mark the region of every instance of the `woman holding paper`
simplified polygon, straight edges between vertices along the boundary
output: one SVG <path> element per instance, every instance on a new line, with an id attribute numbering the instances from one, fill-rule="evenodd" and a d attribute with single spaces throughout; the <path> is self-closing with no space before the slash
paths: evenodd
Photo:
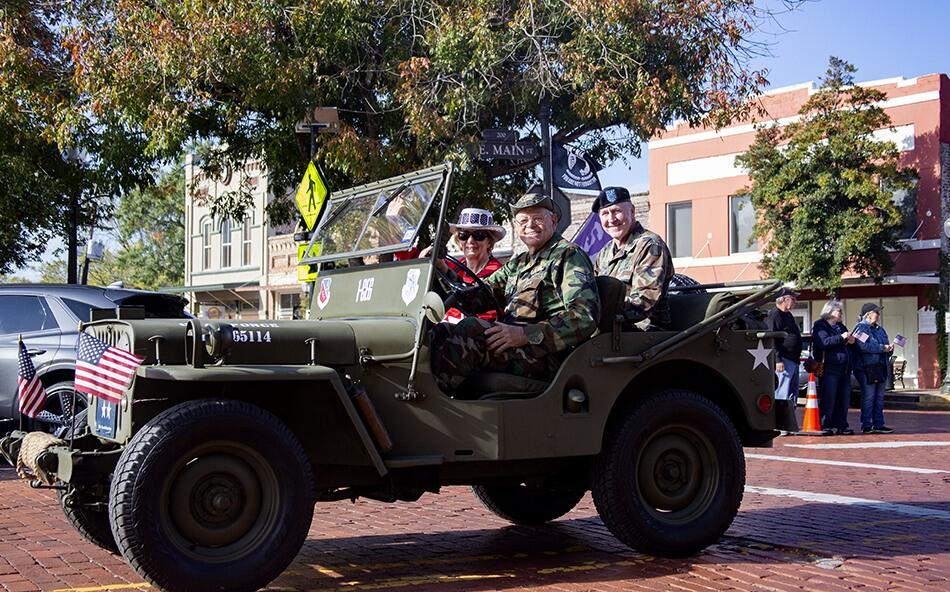
<path id="1" fill-rule="evenodd" d="M 863 362 L 863 368 L 855 370 L 855 375 L 861 387 L 861 424 L 863 433 L 890 433 L 894 430 L 885 425 L 883 413 L 884 390 L 887 376 L 888 361 L 894 346 L 890 341 L 884 328 L 879 324 L 881 307 L 873 303 L 865 303 L 861 310 L 861 320 L 855 328 L 853 334 Z"/>
<path id="2" fill-rule="evenodd" d="M 848 425 L 847 416 L 850 394 L 850 378 L 852 370 L 851 357 L 848 346 L 856 341 L 843 322 L 842 302 L 830 299 L 824 306 L 821 312 L 820 319 L 813 324 L 812 335 L 813 357 L 824 365 L 818 386 L 819 394 L 819 405 L 822 429 L 840 435 L 851 435 L 855 433 Z"/>

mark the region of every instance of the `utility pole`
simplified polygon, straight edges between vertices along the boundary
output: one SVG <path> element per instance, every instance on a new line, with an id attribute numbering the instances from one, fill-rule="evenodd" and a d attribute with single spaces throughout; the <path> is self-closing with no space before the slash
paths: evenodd
<path id="1" fill-rule="evenodd" d="M 549 101 L 546 97 L 542 97 L 540 104 L 539 120 L 541 128 L 541 161 L 543 176 L 543 191 L 549 198 L 553 199 L 552 166 L 552 153 L 550 131 L 550 115 L 551 113 Z"/>
<path id="2" fill-rule="evenodd" d="M 79 215 L 79 205 L 80 197 L 78 188 L 74 188 L 70 196 L 69 215 L 69 220 L 67 230 L 67 284 L 78 284 L 78 237 Z M 75 148 L 71 148 L 67 150 L 65 157 L 68 163 L 75 166 L 79 163 L 79 151 Z"/>
<path id="3" fill-rule="evenodd" d="M 67 264 L 67 284 L 78 284 L 78 232 L 79 210 L 79 195 L 74 191 L 70 198 L 70 207 L 68 231 Z"/>

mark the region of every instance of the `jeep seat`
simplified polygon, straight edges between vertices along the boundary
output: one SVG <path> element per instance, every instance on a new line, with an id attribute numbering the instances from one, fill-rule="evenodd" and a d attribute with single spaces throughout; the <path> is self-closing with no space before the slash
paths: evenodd
<path id="1" fill-rule="evenodd" d="M 669 294 L 671 319 L 672 323 L 671 331 L 683 331 L 695 325 L 725 309 L 737 301 L 736 295 L 730 292 L 719 292 L 715 293 L 683 294 Z"/>
<path id="2" fill-rule="evenodd" d="M 601 304 L 600 318 L 597 327 L 597 334 L 609 333 L 613 330 L 615 318 L 622 311 L 626 296 L 626 285 L 621 281 L 611 276 L 597 276 L 595 279 Z"/>

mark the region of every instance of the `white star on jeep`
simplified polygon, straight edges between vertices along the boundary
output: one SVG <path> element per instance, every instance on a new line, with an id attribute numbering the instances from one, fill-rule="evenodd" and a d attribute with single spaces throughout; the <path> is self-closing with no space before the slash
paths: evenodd
<path id="1" fill-rule="evenodd" d="M 747 352 L 754 357 L 753 370 L 755 370 L 760 364 L 768 368 L 768 357 L 772 350 L 764 347 L 762 342 L 760 339 L 758 342 L 757 348 L 753 349 L 747 349 Z"/>

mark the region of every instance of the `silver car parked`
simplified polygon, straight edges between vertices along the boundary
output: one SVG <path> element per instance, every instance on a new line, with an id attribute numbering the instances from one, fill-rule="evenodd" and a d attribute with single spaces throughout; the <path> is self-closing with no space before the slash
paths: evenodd
<path id="1" fill-rule="evenodd" d="M 86 406 L 85 397 L 76 397 L 77 409 L 73 408 L 73 382 L 76 343 L 80 321 L 90 321 L 91 310 L 139 307 L 146 318 L 188 318 L 192 316 L 183 310 L 188 301 L 175 295 L 135 290 L 79 285 L 41 284 L 0 284 L 0 435 L 18 427 L 20 419 L 18 408 L 18 337 L 22 337 L 47 394 L 44 409 L 36 419 L 28 421 L 28 429 L 56 433 L 62 429 L 72 415 Z"/>

